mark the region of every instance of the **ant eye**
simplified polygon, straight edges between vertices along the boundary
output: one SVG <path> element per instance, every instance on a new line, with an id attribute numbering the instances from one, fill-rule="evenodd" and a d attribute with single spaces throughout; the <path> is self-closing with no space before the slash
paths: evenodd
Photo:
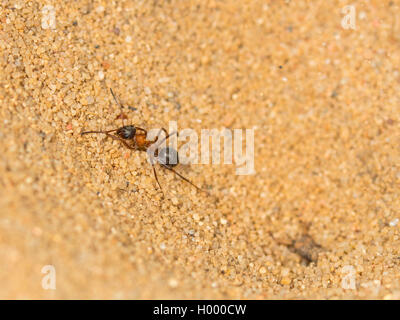
<path id="1" fill-rule="evenodd" d="M 158 154 L 158 161 L 162 164 L 168 167 L 172 167 L 176 166 L 179 162 L 178 152 L 174 149 L 170 147 L 164 147 L 166 148 L 162 148 Z"/>
<path id="2" fill-rule="evenodd" d="M 136 128 L 134 126 L 130 125 L 128 126 L 124 126 L 117 130 L 117 133 L 121 138 L 126 139 L 131 139 L 135 136 L 136 132 Z"/>

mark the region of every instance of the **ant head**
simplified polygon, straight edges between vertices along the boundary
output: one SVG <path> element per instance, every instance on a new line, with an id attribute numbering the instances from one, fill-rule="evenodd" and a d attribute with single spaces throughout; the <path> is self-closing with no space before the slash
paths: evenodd
<path id="1" fill-rule="evenodd" d="M 176 166 L 179 162 L 178 152 L 173 148 L 171 147 L 164 147 L 158 152 L 158 156 L 157 158 L 159 163 L 167 167 L 171 168 Z"/>
<path id="2" fill-rule="evenodd" d="M 124 126 L 120 128 L 116 131 L 116 133 L 120 138 L 125 139 L 131 139 L 135 136 L 136 132 L 136 128 L 132 125 L 127 125 L 129 126 Z"/>

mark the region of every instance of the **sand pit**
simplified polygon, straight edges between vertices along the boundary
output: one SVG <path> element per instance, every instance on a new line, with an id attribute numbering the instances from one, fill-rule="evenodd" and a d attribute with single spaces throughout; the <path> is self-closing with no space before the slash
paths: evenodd
<path id="1" fill-rule="evenodd" d="M 355 3 L 355 29 L 342 27 L 344 1 L 70 1 L 0 1 L 0 299 L 91 299 L 95 298 L 114 299 L 400 299 L 399 184 L 400 180 L 399 117 L 400 6 L 393 1 L 371 1 Z M 179 172 L 212 194 L 208 197 L 166 170 L 156 167 L 165 197 L 158 189 L 145 153 L 131 151 L 103 135 L 79 136 L 83 130 L 108 130 L 123 125 L 123 121 L 145 128 L 168 127 L 169 121 L 176 121 L 180 129 L 191 128 L 199 132 L 203 128 L 255 129 L 254 152 L 255 175 L 236 175 L 236 165 L 189 165 L 176 167 Z M 109 93 L 111 87 L 126 107 L 121 110 Z M 54 291 L 46 280 L 53 270 L 56 276 Z M 121 120 L 121 111 L 129 120 Z"/>

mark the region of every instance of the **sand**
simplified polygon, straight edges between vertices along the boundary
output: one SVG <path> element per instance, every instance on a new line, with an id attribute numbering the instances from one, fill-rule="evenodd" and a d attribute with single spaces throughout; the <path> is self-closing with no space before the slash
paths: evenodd
<path id="1" fill-rule="evenodd" d="M 356 30 L 342 28 L 344 1 L 69 1 L 3 1 L 0 6 L 0 298 L 5 299 L 129 299 L 400 299 L 399 184 L 400 180 L 399 117 L 400 6 L 394 1 L 355 1 Z M 111 129 L 122 125 L 121 111 L 128 117 L 124 122 L 147 128 L 167 126 L 170 120 L 178 121 L 179 128 L 255 128 L 255 175 L 235 175 L 235 165 L 191 165 L 176 168 L 196 184 L 210 191 L 212 196 L 199 192 L 167 170 L 157 169 L 165 196 L 158 190 L 145 153 L 129 151 L 117 142 L 100 135 L 80 137 L 81 130 Z M 55 290 L 49 284 L 46 266 L 55 267 Z M 113 89 L 126 106 L 122 110 L 113 100 L 108 88 Z"/>

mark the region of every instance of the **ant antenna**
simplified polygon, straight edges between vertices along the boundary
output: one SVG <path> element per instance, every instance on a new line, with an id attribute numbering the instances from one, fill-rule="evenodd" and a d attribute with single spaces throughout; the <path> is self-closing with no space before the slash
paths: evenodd
<path id="1" fill-rule="evenodd" d="M 119 129 L 112 129 L 114 130 L 102 131 L 91 131 L 81 132 L 81 136 L 86 134 L 90 134 L 94 133 L 95 134 L 100 134 L 98 133 L 103 134 L 101 133 L 108 135 L 109 133 L 117 131 Z"/>
<path id="2" fill-rule="evenodd" d="M 117 118 L 121 116 L 122 122 L 124 126 L 125 124 L 125 116 L 122 110 L 124 107 L 122 103 L 117 99 L 112 89 L 110 87 L 110 91 L 114 99 L 114 100 L 119 107 L 121 108 L 121 112 L 120 116 L 117 117 Z"/>
<path id="3" fill-rule="evenodd" d="M 117 99 L 112 89 L 110 87 L 110 91 L 117 105 L 118 105 L 122 108 L 124 107 L 121 102 Z"/>

